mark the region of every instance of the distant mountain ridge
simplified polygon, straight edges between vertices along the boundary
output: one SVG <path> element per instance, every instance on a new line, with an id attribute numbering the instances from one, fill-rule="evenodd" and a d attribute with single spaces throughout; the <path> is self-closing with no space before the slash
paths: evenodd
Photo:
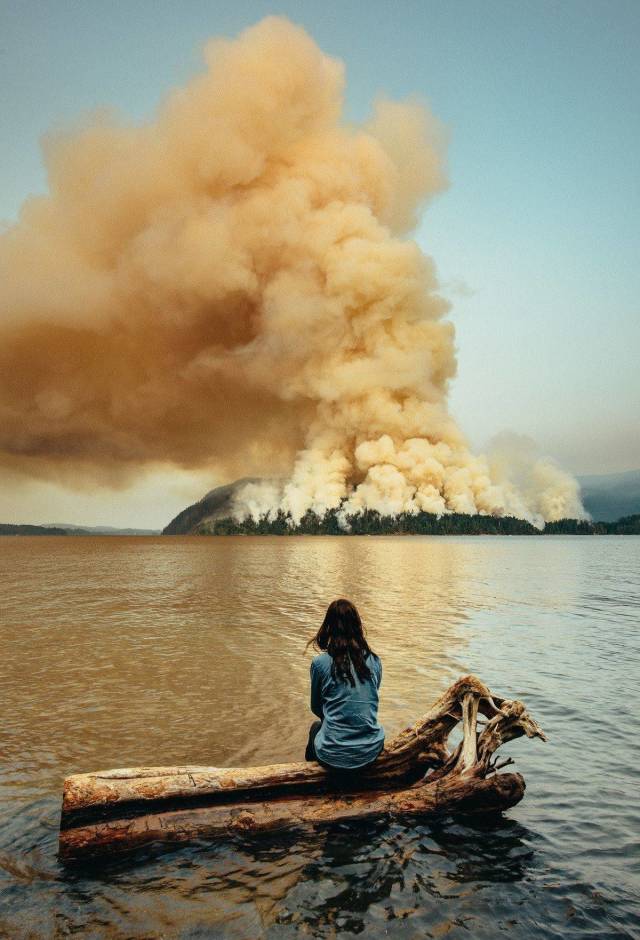
<path id="1" fill-rule="evenodd" d="M 594 521 L 611 522 L 640 513 L 640 469 L 620 473 L 579 476 L 584 505 Z M 201 499 L 182 510 L 162 531 L 163 535 L 195 534 L 203 530 L 210 530 L 215 523 L 231 516 L 235 494 L 246 484 L 261 482 L 257 477 L 245 477 L 232 483 L 214 488 Z M 0 535 L 94 535 L 151 536 L 160 534 L 160 530 L 131 527 L 123 528 L 112 526 L 82 526 L 66 523 L 51 523 L 36 525 L 0 523 Z"/>
<path id="2" fill-rule="evenodd" d="M 159 535 L 159 530 L 129 528 L 122 529 L 106 526 L 80 526 L 72 524 L 59 523 L 38 525 L 34 524 L 16 524 L 0 523 L 0 535 L 76 536 L 90 536 L 94 535 L 113 536 L 136 536 Z"/>
<path id="3" fill-rule="evenodd" d="M 630 515 L 640 512 L 640 469 L 625 472 L 599 475 L 586 475 L 578 478 L 581 487 L 584 506 L 594 520 L 599 521 L 614 521 L 621 517 Z"/>
<path id="4" fill-rule="evenodd" d="M 57 528 L 66 530 L 72 533 L 80 534 L 111 535 L 157 535 L 161 534 L 161 529 L 151 529 L 134 527 L 124 528 L 112 526 L 106 526 L 100 525 L 94 526 L 70 524 L 66 523 L 48 523 L 43 525 L 46 528 Z"/>
<path id="5" fill-rule="evenodd" d="M 0 536 L 66 536 L 71 534 L 70 530 L 59 527 L 25 524 L 12 524 L 0 523 Z"/>

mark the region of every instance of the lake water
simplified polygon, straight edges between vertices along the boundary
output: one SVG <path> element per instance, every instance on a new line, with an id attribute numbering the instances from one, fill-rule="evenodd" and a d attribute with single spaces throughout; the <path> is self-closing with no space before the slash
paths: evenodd
<path id="1" fill-rule="evenodd" d="M 639 666 L 640 537 L 451 538 L 45 538 L 0 539 L 1 692 L 0 757 L 0 937 L 229 938 L 353 937 L 496 939 L 639 937 L 640 909 L 640 809 Z M 384 667 L 380 715 L 389 736 L 414 719 L 458 676 L 473 671 L 501 696 L 522 698 L 549 735 L 548 743 L 520 739 L 505 748 L 527 780 L 525 800 L 496 822 L 376 823 L 337 826 L 310 833 L 176 849 L 164 854 L 67 873 L 55 859 L 62 780 L 68 773 L 142 764 L 254 764 L 301 759 L 308 729 L 308 657 L 302 652 L 330 600 L 341 594 L 357 602 Z"/>

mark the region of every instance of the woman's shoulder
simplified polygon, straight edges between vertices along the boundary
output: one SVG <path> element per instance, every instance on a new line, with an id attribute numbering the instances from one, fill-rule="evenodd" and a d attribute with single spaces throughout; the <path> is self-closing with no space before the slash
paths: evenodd
<path id="1" fill-rule="evenodd" d="M 365 661 L 366 661 L 370 668 L 380 671 L 382 667 L 381 659 L 377 654 L 370 650 Z"/>
<path id="2" fill-rule="evenodd" d="M 325 651 L 313 657 L 311 667 L 323 671 L 331 668 L 332 660 L 330 654 Z"/>

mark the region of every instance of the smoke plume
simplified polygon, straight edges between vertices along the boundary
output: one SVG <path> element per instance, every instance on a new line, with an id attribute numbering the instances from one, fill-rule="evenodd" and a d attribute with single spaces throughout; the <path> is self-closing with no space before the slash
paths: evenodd
<path id="1" fill-rule="evenodd" d="M 18 222 L 0 237 L 0 463 L 10 472 L 50 478 L 116 482 L 149 466 L 211 467 L 219 476 L 258 475 L 287 481 L 248 488 L 238 509 L 257 513 L 281 506 L 298 519 L 309 507 L 320 512 L 344 502 L 348 510 L 508 513 L 536 520 L 583 515 L 577 484 L 549 461 L 530 457 L 513 471 L 506 460 L 473 455 L 447 409 L 447 387 L 455 372 L 454 333 L 430 260 L 407 235 L 425 203 L 445 186 L 443 128 L 420 104 L 380 101 L 365 126 L 342 123 L 343 65 L 322 53 L 304 32 L 283 19 L 269 18 L 231 42 L 215 40 L 205 48 L 207 70 L 168 98 L 152 123 L 131 128 L 104 114 L 71 134 L 50 136 L 44 143 L 50 193 L 26 200 Z"/>

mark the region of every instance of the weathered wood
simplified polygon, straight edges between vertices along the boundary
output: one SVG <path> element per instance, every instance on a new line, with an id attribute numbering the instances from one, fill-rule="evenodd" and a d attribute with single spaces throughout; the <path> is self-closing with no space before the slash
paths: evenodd
<path id="1" fill-rule="evenodd" d="M 278 830 L 295 829 L 341 821 L 390 816 L 424 816 L 455 811 L 471 813 L 503 811 L 519 802 L 525 791 L 524 779 L 518 774 L 495 774 L 487 779 L 477 771 L 467 775 L 459 775 L 397 791 L 384 791 L 299 798 L 290 796 L 275 800 L 232 805 L 216 805 L 195 809 L 185 809 L 102 822 L 70 829 L 61 834 L 60 854 L 65 861 L 121 851 L 129 851 L 154 843 L 172 844 Z"/>
<path id="2" fill-rule="evenodd" d="M 496 775 L 492 755 L 501 744 L 521 735 L 545 737 L 522 703 L 495 697 L 475 676 L 466 676 L 454 683 L 421 719 L 389 741 L 375 764 L 344 792 L 344 782 L 315 763 L 294 763 L 245 768 L 180 767 L 123 769 L 70 776 L 64 784 L 59 853 L 64 860 L 133 848 L 151 842 L 178 842 L 242 831 L 255 832 L 340 820 L 401 813 L 423 815 L 455 809 L 481 811 L 505 809 L 522 799 L 525 781 L 517 774 Z M 459 721 L 463 720 L 463 741 L 452 754 L 447 747 L 448 735 Z M 489 719 L 480 736 L 475 729 L 478 712 Z"/>
<path id="3" fill-rule="evenodd" d="M 243 768 L 222 768 L 197 766 L 119 769 L 70 776 L 64 783 L 63 802 L 63 826 L 73 817 L 96 810 L 110 813 L 123 811 L 130 805 L 161 800 L 194 799 L 201 797 L 228 798 L 230 794 L 279 789 L 315 790 L 327 784 L 327 773 L 319 764 L 303 762 Z M 437 766 L 449 757 L 445 740 L 462 716 L 462 701 L 466 693 L 478 701 L 481 713 L 493 717 L 503 699 L 492 699 L 487 687 L 472 675 L 459 680 L 442 695 L 425 715 L 386 744 L 384 750 L 374 765 L 362 778 L 367 787 L 397 786 L 420 776 L 431 766 Z"/>

